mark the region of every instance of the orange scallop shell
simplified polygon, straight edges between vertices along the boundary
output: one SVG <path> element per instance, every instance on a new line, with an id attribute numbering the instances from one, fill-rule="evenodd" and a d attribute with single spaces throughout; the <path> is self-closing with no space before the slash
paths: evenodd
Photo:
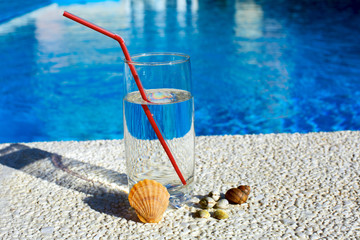
<path id="1" fill-rule="evenodd" d="M 156 223 L 160 221 L 162 217 L 168 206 L 169 202 L 170 195 L 165 187 L 157 181 L 145 179 L 136 183 L 131 189 L 128 198 L 130 204 L 135 210 L 140 220 L 145 223 Z"/>

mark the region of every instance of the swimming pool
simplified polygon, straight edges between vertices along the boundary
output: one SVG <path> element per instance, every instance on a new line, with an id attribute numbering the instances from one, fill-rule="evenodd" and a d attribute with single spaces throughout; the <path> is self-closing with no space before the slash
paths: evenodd
<path id="1" fill-rule="evenodd" d="M 131 54 L 153 51 L 183 52 L 191 55 L 195 101 L 195 130 L 197 135 L 247 134 L 349 130 L 360 130 L 360 48 L 358 41 L 360 34 L 360 23 L 359 8 L 351 1 L 287 1 L 254 0 L 238 1 L 180 0 L 176 1 L 120 1 L 53 1 L 48 5 L 0 24 L 0 142 L 15 142 L 72 140 L 117 139 L 123 137 L 122 114 L 123 80 L 122 51 L 116 42 L 61 16 L 64 9 L 121 35 L 125 40 Z"/>

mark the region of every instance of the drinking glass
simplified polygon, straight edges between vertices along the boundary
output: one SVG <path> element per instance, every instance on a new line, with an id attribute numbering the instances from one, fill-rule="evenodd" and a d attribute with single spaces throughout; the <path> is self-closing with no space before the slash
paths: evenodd
<path id="1" fill-rule="evenodd" d="M 188 55 L 177 53 L 146 53 L 132 56 L 132 61 L 124 61 L 125 96 L 123 100 L 124 107 L 123 113 L 126 165 L 129 189 L 138 182 L 145 179 L 151 179 L 159 182 L 167 188 L 170 194 L 170 203 L 176 207 L 180 207 L 191 197 L 195 178 L 195 166 L 194 155 L 195 143 L 194 120 L 194 99 L 192 95 L 192 84 L 190 58 Z M 147 105 L 170 150 L 181 173 L 186 181 L 186 186 L 182 183 L 157 136 L 145 113 L 142 105 Z M 148 101 L 144 100 L 139 91 L 129 66 L 135 67 Z"/>

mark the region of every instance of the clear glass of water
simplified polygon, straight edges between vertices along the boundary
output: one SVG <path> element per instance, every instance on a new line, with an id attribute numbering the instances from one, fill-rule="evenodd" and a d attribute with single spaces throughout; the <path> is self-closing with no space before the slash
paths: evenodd
<path id="1" fill-rule="evenodd" d="M 194 155 L 195 143 L 194 120 L 194 99 L 192 95 L 192 85 L 190 57 L 179 53 L 145 53 L 132 56 L 132 60 L 124 62 L 125 96 L 123 102 L 124 133 L 127 171 L 129 189 L 138 182 L 145 179 L 150 179 L 158 181 L 166 187 L 170 194 L 170 203 L 178 208 L 191 198 L 195 177 L 195 164 Z M 144 112 L 142 105 L 147 105 L 169 148 L 186 182 L 186 186 L 182 183 L 149 121 Z M 135 68 L 144 89 L 149 102 L 143 100 L 130 69 L 130 64 Z"/>

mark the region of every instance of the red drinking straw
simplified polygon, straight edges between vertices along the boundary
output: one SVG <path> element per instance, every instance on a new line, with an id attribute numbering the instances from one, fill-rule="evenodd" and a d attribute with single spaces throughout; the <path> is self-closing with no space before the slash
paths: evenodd
<path id="1" fill-rule="evenodd" d="M 121 47 L 130 68 L 131 72 L 133 76 L 142 98 L 145 102 L 150 102 L 147 97 L 144 90 L 135 68 L 131 63 L 130 55 L 126 47 L 124 40 L 119 36 L 94 24 L 87 21 L 68 12 L 64 11 L 63 16 L 64 16 L 70 19 L 88 27 L 118 41 Z M 150 110 L 146 104 L 142 104 L 142 107 L 147 117 L 159 140 L 170 160 L 173 166 L 183 185 L 186 185 L 186 182 L 180 171 L 170 150 L 159 129 L 156 123 Z"/>

